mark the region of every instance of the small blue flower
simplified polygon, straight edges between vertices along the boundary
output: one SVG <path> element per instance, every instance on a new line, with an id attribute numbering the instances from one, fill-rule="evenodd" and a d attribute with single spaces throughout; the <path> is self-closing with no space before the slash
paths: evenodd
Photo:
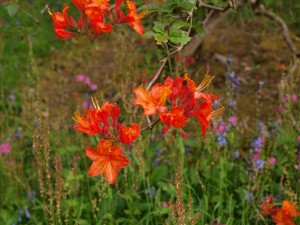
<path id="1" fill-rule="evenodd" d="M 222 133 L 219 133 L 217 137 L 217 140 L 221 146 L 223 146 L 227 144 L 227 141 L 225 137 L 226 136 L 226 132 Z"/>
<path id="2" fill-rule="evenodd" d="M 154 197 L 156 192 L 156 190 L 154 186 L 153 186 L 150 188 L 145 190 L 145 193 L 150 195 L 150 197 Z"/>
<path id="3" fill-rule="evenodd" d="M 15 137 L 18 138 L 21 136 L 21 130 L 17 130 L 15 133 Z"/>
<path id="4" fill-rule="evenodd" d="M 227 65 L 230 66 L 232 64 L 233 60 L 231 57 L 227 57 L 226 62 Z"/>
<path id="5" fill-rule="evenodd" d="M 39 127 L 39 122 L 36 120 L 33 122 L 34 126 Z"/>
<path id="6" fill-rule="evenodd" d="M 228 76 L 231 80 L 235 78 L 235 73 L 236 72 L 232 71 L 228 73 Z"/>
<path id="7" fill-rule="evenodd" d="M 235 101 L 231 101 L 230 100 L 229 105 L 232 107 L 237 105 L 237 102 Z"/>
<path id="8" fill-rule="evenodd" d="M 252 203 L 253 199 L 253 194 L 251 193 L 246 189 L 245 190 L 245 194 L 247 199 L 249 203 Z"/>
<path id="9" fill-rule="evenodd" d="M 219 103 L 219 101 L 218 100 L 214 100 L 213 105 L 214 103 L 214 107 L 218 107 Z"/>
<path id="10" fill-rule="evenodd" d="M 30 218 L 31 216 L 28 210 L 28 208 L 25 208 L 25 214 L 27 218 Z"/>
<path id="11" fill-rule="evenodd" d="M 234 153 L 234 157 L 237 158 L 239 158 L 240 154 L 240 153 L 237 149 Z"/>
<path id="12" fill-rule="evenodd" d="M 263 160 L 259 160 L 259 158 L 256 162 L 256 168 L 259 169 L 263 169 L 264 165 L 264 161 Z"/>
<path id="13" fill-rule="evenodd" d="M 158 158 L 156 158 L 153 163 L 153 166 L 156 167 L 157 167 L 160 161 L 160 159 Z"/>

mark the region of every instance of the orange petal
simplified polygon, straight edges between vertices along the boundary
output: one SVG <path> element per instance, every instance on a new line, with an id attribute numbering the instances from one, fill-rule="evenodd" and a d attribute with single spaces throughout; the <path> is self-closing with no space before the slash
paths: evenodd
<path id="1" fill-rule="evenodd" d="M 97 151 L 96 151 L 91 147 L 89 146 L 85 148 L 86 155 L 92 160 L 93 160 L 93 161 L 98 159 L 100 155 Z"/>
<path id="2" fill-rule="evenodd" d="M 119 133 L 120 137 L 119 136 L 120 141 L 124 144 L 130 145 L 132 142 L 136 140 L 136 139 L 140 134 L 140 128 L 139 124 L 135 124 L 129 127 L 125 126 L 121 126 L 119 129 Z"/>
<path id="3" fill-rule="evenodd" d="M 136 98 L 134 102 L 134 105 L 139 105 L 143 107 L 144 111 L 144 115 L 149 115 L 147 116 L 153 115 L 157 113 L 156 108 L 155 99 L 151 96 L 150 95 L 143 87 L 138 87 L 134 89 L 134 92 L 136 96 Z"/>
<path id="4" fill-rule="evenodd" d="M 89 2 L 89 0 L 72 0 L 72 2 L 76 7 L 82 11 L 86 8 L 85 7 Z"/>
<path id="5" fill-rule="evenodd" d="M 109 157 L 102 157 L 101 160 L 99 160 L 93 161 L 93 162 L 89 169 L 88 170 L 88 174 L 91 176 L 97 176 L 104 172 L 106 169 L 109 162 Z"/>
<path id="6" fill-rule="evenodd" d="M 172 109 L 171 110 L 169 113 L 160 113 L 160 118 L 161 122 L 170 127 L 172 126 L 176 128 L 180 128 L 184 126 L 185 125 L 188 118 L 185 116 L 184 115 L 184 109 L 180 107 L 176 107 Z"/>
<path id="7" fill-rule="evenodd" d="M 186 81 L 188 86 L 190 87 L 195 91 L 196 91 L 196 87 L 195 82 L 188 77 L 188 74 L 185 74 L 184 77 L 185 82 Z"/>
<path id="8" fill-rule="evenodd" d="M 111 163 L 112 162 L 108 162 L 104 171 L 104 175 L 106 179 L 110 184 L 114 184 L 116 181 L 116 179 L 118 175 L 118 169 L 114 169 Z"/>

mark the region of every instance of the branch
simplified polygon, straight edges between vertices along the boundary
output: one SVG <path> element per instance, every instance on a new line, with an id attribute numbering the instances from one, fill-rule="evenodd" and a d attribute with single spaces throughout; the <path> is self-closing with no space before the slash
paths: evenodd
<path id="1" fill-rule="evenodd" d="M 199 7 L 202 7 L 217 11 L 221 12 L 225 12 L 231 8 L 235 9 L 236 7 L 236 5 L 235 0 L 230 0 L 228 1 L 228 5 L 224 8 L 212 5 L 207 4 L 203 2 L 201 1 L 203 0 L 198 0 L 198 3 Z"/>
<path id="2" fill-rule="evenodd" d="M 260 5 L 258 9 L 257 8 L 257 13 L 261 14 L 270 18 L 276 21 L 282 28 L 284 38 L 292 52 L 298 57 L 300 57 L 300 53 L 293 41 L 290 35 L 290 32 L 288 27 L 285 21 L 280 17 L 274 13 L 265 8 L 263 5 Z"/>
<path id="3" fill-rule="evenodd" d="M 202 0 L 198 0 L 198 3 L 199 7 L 202 7 L 218 11 L 222 11 L 221 12 L 225 9 L 224 8 L 211 5 L 207 4 L 202 2 Z"/>
<path id="4" fill-rule="evenodd" d="M 158 119 L 152 124 L 151 124 L 148 126 L 141 129 L 141 132 L 148 129 L 152 130 L 156 124 L 161 120 L 159 119 Z"/>
<path id="5" fill-rule="evenodd" d="M 176 48 L 178 49 L 172 52 L 161 60 L 161 64 L 155 75 L 149 83 L 146 89 L 148 92 L 149 90 L 159 76 L 162 70 L 166 63 L 170 58 L 171 56 L 180 51 L 183 47 L 183 45 L 180 46 Z"/>

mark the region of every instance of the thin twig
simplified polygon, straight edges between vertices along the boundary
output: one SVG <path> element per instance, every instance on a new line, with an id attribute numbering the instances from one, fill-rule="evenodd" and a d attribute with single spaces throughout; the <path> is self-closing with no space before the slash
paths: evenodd
<path id="1" fill-rule="evenodd" d="M 215 11 L 214 10 L 210 10 L 208 14 L 202 22 L 201 20 L 202 25 L 205 26 L 214 13 Z"/>
<path id="2" fill-rule="evenodd" d="M 141 129 L 141 132 L 148 129 L 152 130 L 156 124 L 161 120 L 159 119 L 157 119 L 154 123 L 148 126 Z"/>
<path id="3" fill-rule="evenodd" d="M 201 7 L 207 8 L 212 10 L 221 12 L 225 12 L 231 8 L 235 9 L 236 7 L 235 0 L 230 0 L 228 1 L 228 5 L 225 8 L 212 5 L 210 5 L 206 3 L 202 2 L 202 0 L 198 0 L 198 4 L 200 8 Z"/>
<path id="4" fill-rule="evenodd" d="M 149 90 L 159 76 L 162 70 L 166 63 L 170 58 L 171 56 L 180 51 L 183 47 L 183 45 L 178 46 L 180 47 L 176 47 L 177 49 L 172 52 L 161 60 L 161 64 L 158 70 L 155 75 L 149 83 L 146 89 L 148 92 Z"/>
<path id="5" fill-rule="evenodd" d="M 207 4 L 203 2 L 201 1 L 203 0 L 198 0 L 198 3 L 199 7 L 202 7 L 218 11 L 223 12 L 224 8 L 220 7 Z"/>
<path id="6" fill-rule="evenodd" d="M 284 38 L 289 47 L 293 53 L 294 54 L 299 57 L 300 55 L 300 53 L 293 41 L 290 35 L 290 32 L 288 27 L 285 21 L 280 17 L 274 13 L 265 8 L 264 5 L 260 5 L 258 9 L 257 8 L 257 13 L 264 15 L 276 21 L 282 28 Z"/>

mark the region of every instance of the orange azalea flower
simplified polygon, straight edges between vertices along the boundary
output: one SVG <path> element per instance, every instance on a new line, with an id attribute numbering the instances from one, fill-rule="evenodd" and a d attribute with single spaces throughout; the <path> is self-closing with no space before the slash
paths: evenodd
<path id="1" fill-rule="evenodd" d="M 86 10 L 85 9 L 85 7 L 88 3 L 89 5 L 89 0 L 72 0 L 72 2 L 76 7 L 82 11 Z"/>
<path id="2" fill-rule="evenodd" d="M 284 200 L 282 204 L 282 208 L 281 208 L 284 212 L 286 214 L 290 215 L 292 217 L 296 217 L 300 216 L 300 212 L 297 209 L 297 207 L 295 203 L 292 203 L 286 200 Z"/>
<path id="3" fill-rule="evenodd" d="M 282 209 L 280 209 L 276 208 L 276 212 L 271 216 L 273 220 L 273 222 L 277 225 L 296 225 L 292 220 L 292 218 L 288 215 L 286 215 Z"/>
<path id="4" fill-rule="evenodd" d="M 216 95 L 203 93 L 201 91 L 208 86 L 214 77 L 207 74 L 205 74 L 205 77 L 198 87 L 196 87 L 195 82 L 188 77 L 188 74 L 185 74 L 184 79 L 187 83 L 188 86 L 193 89 L 196 100 L 197 99 L 203 98 L 205 101 L 210 102 L 213 100 L 211 99 L 218 99 L 218 97 Z"/>
<path id="5" fill-rule="evenodd" d="M 106 112 L 107 116 L 107 117 L 111 117 L 112 119 L 112 126 L 116 128 L 118 119 L 120 114 L 120 108 L 115 104 L 108 102 L 104 102 L 102 105 L 101 109 Z"/>
<path id="6" fill-rule="evenodd" d="M 64 5 L 62 13 L 58 12 L 54 13 L 49 9 L 48 8 L 48 12 L 52 18 L 53 19 L 54 31 L 57 37 L 64 40 L 65 39 L 71 38 L 76 36 L 76 33 L 74 32 L 70 32 L 65 28 L 74 29 L 77 27 L 77 24 L 73 17 L 68 15 L 67 13 L 69 9 L 69 7 L 65 5 Z"/>
<path id="7" fill-rule="evenodd" d="M 267 196 L 265 200 L 263 201 L 261 207 L 263 208 L 260 210 L 260 214 L 264 217 L 269 216 L 267 215 L 273 214 L 275 209 L 274 208 L 274 200 L 272 196 Z"/>
<path id="8" fill-rule="evenodd" d="M 97 7 L 98 7 L 99 10 L 104 12 L 108 11 L 109 7 L 110 3 L 109 5 L 109 0 L 90 0 L 90 4 L 89 2 L 88 7 L 89 5 L 93 5 Z"/>
<path id="9" fill-rule="evenodd" d="M 297 209 L 296 203 L 292 203 L 286 200 L 285 199 L 282 203 L 282 207 L 280 208 L 276 207 L 272 207 L 273 203 L 273 198 L 271 197 L 267 197 L 265 202 L 263 202 L 262 207 L 261 214 L 264 216 L 271 214 L 273 221 L 276 225 L 295 225 L 295 224 L 292 220 L 293 217 L 297 217 L 300 216 L 300 212 Z"/>
<path id="10" fill-rule="evenodd" d="M 97 33 L 105 33 L 110 32 L 113 28 L 113 26 L 114 25 L 105 23 L 104 19 L 105 13 L 107 13 L 109 9 L 109 5 L 108 1 L 103 1 L 103 4 L 101 5 L 95 3 L 87 5 L 85 8 L 85 12 L 89 18 L 90 20 L 90 25 L 93 30 Z"/>
<path id="11" fill-rule="evenodd" d="M 114 184 L 118 175 L 118 170 L 127 166 L 128 166 L 129 162 L 129 161 L 126 157 L 122 155 L 122 151 L 121 147 L 117 146 L 113 146 L 110 140 L 100 140 L 95 150 L 93 148 L 89 146 L 85 148 L 86 154 L 93 162 L 88 171 L 89 175 L 92 176 L 97 176 L 101 174 L 102 173 L 104 173 L 105 178 L 110 184 Z"/>
<path id="12" fill-rule="evenodd" d="M 102 14 L 103 18 L 105 13 L 108 13 L 109 9 L 109 0 L 92 0 L 94 1 L 90 1 L 90 3 L 85 6 L 85 12 L 92 22 L 93 21 L 97 18 L 94 17 L 97 17 Z"/>
<path id="13" fill-rule="evenodd" d="M 144 111 L 144 115 L 150 116 L 155 114 L 158 112 L 164 112 L 166 111 L 166 107 L 164 105 L 166 100 L 168 96 L 171 92 L 170 88 L 161 84 L 155 84 L 157 85 L 153 86 L 150 92 L 148 92 L 142 87 L 141 86 L 134 89 L 134 92 L 136 96 L 136 98 L 134 102 L 134 105 L 140 105 L 143 107 Z"/>
<path id="14" fill-rule="evenodd" d="M 74 126 L 74 129 L 92 136 L 96 134 L 101 133 L 100 123 L 104 120 L 105 116 L 104 112 L 98 109 L 91 109 L 85 111 L 86 117 L 82 116 L 77 112 L 76 111 L 74 120 L 77 121 L 78 124 Z"/>
<path id="15" fill-rule="evenodd" d="M 122 22 L 124 18 L 124 14 L 123 11 L 120 10 L 121 5 L 123 4 L 124 0 L 116 0 L 114 9 L 115 17 L 114 19 L 114 23 L 120 23 Z"/>
<path id="16" fill-rule="evenodd" d="M 180 107 L 175 107 L 170 110 L 170 112 L 166 113 L 160 113 L 160 119 L 163 124 L 167 125 L 167 127 L 171 127 L 171 126 L 176 128 L 180 128 L 184 126 L 185 126 L 186 122 L 188 118 L 184 115 L 184 109 Z"/>
<path id="17" fill-rule="evenodd" d="M 61 14 L 60 12 L 52 13 L 50 9 L 48 9 L 48 11 L 53 20 L 53 23 L 54 27 L 59 28 L 67 27 L 68 28 L 76 28 L 77 25 L 73 17 L 68 15 L 67 13 L 69 9 L 70 8 L 66 5 L 63 6 L 63 11 Z"/>
<path id="18" fill-rule="evenodd" d="M 127 22 L 138 34 L 142 35 L 144 34 L 144 30 L 142 25 L 141 22 L 141 18 L 145 15 L 139 14 L 141 15 L 137 14 L 136 6 L 134 2 L 127 0 L 126 5 L 128 9 L 128 14 L 124 17 L 123 22 Z"/>
<path id="19" fill-rule="evenodd" d="M 133 141 L 135 141 L 140 134 L 140 128 L 139 124 L 135 124 L 129 127 L 124 126 L 120 126 L 119 131 L 119 137 L 120 141 L 124 144 L 130 145 Z"/>

